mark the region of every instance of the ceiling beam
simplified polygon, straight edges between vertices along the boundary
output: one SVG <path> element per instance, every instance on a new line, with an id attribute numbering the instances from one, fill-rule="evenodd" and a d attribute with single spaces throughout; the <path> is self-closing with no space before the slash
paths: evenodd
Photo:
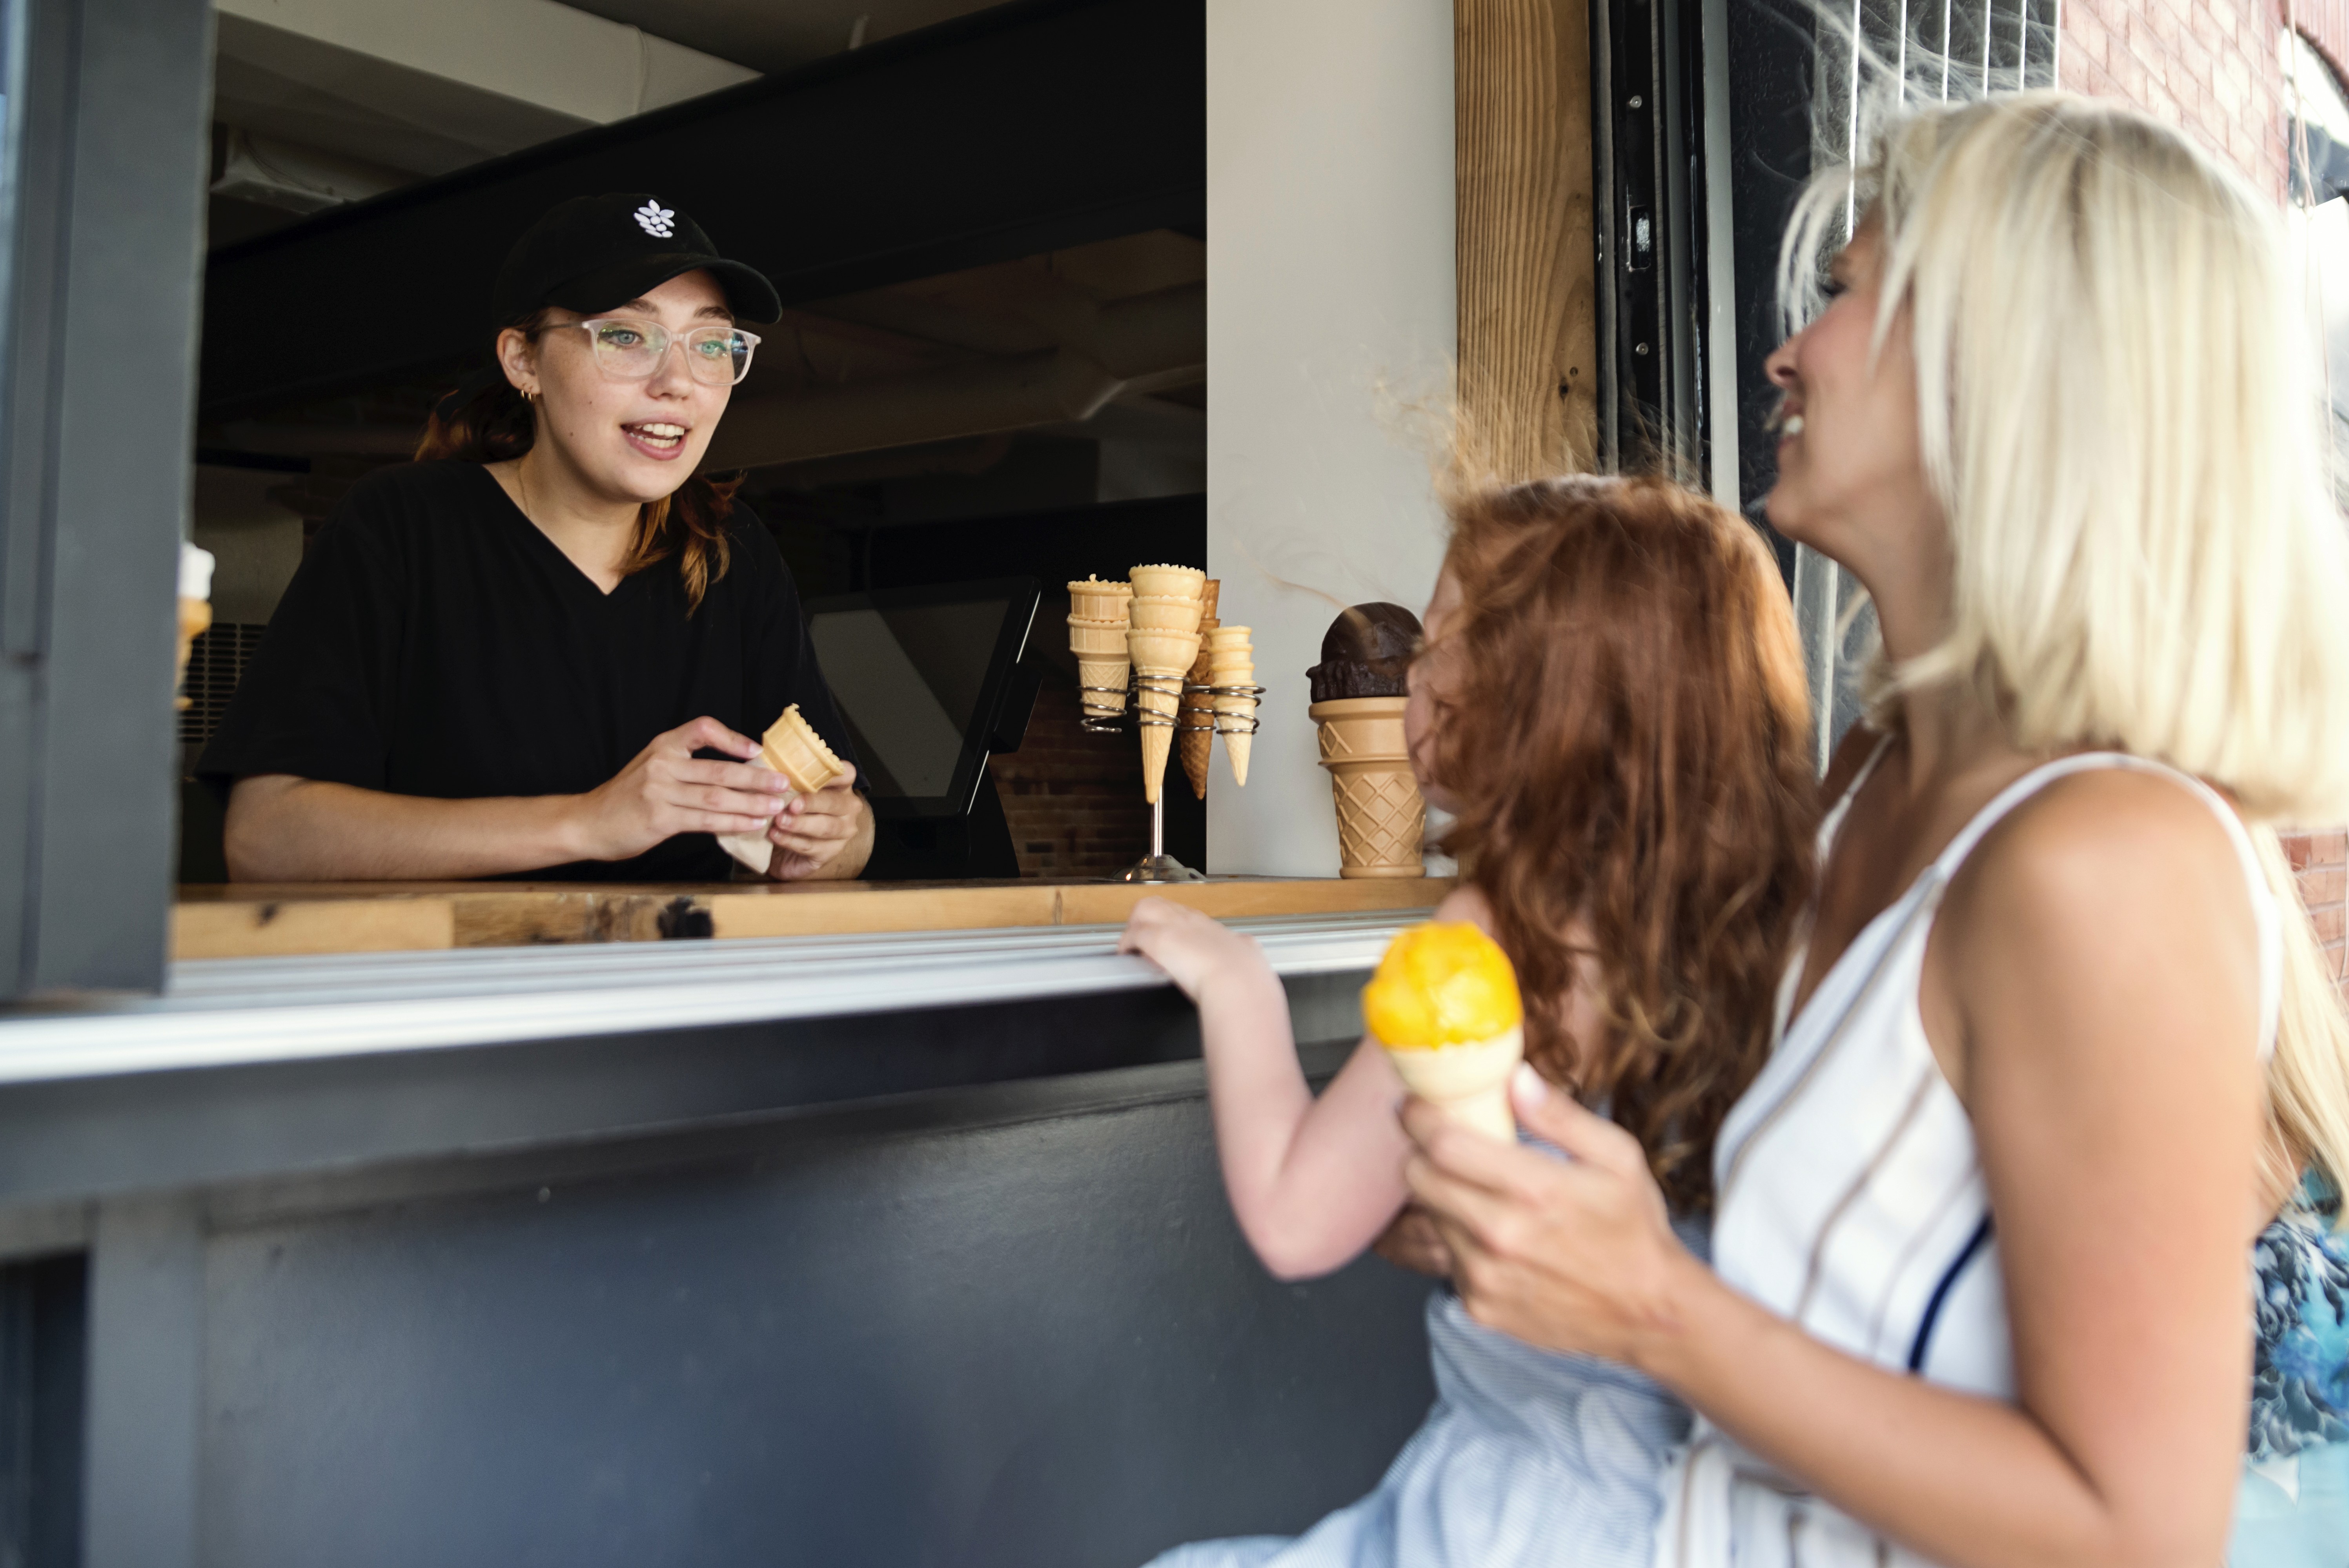
<path id="1" fill-rule="evenodd" d="M 756 71 L 551 0 L 217 0 L 217 119 L 330 151 L 429 175 L 755 79 Z"/>
<path id="2" fill-rule="evenodd" d="M 804 302 L 1160 227 L 1195 227 L 1205 220 L 1204 12 L 1195 0 L 1025 0 L 407 188 L 213 254 L 207 267 L 202 400 L 208 419 L 429 374 L 488 354 L 490 281 L 514 237 L 551 204 L 573 195 L 641 189 L 695 216 L 724 251 L 766 271 L 789 302 Z"/>

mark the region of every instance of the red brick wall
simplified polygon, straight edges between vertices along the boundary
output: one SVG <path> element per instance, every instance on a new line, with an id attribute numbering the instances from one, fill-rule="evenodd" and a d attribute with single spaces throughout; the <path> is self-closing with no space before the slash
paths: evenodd
<path id="1" fill-rule="evenodd" d="M 2349 948 L 2344 948 L 2344 899 L 2349 899 L 2349 833 L 2335 831 L 2292 835 L 2286 838 L 2287 852 L 2297 871 L 2302 895 L 2309 909 L 2333 972 L 2349 992 Z"/>
<path id="2" fill-rule="evenodd" d="M 1149 811 L 1143 801 L 1139 743 L 1133 730 L 1099 736 L 1082 731 L 1074 674 L 1056 667 L 1040 694 L 1019 752 L 990 758 L 989 768 L 1004 810 L 1022 877 L 1109 876 L 1123 870 L 1149 852 Z M 1170 786 L 1184 787 L 1179 765 L 1169 764 Z M 1039 615 L 1039 625 L 1058 630 L 1060 621 Z"/>
<path id="3" fill-rule="evenodd" d="M 2349 0 L 2064 0 L 2059 84 L 2075 91 L 2125 99 L 2178 125 L 2282 199 L 2286 184 L 2286 109 L 2280 46 L 2283 27 L 2295 26 L 2337 65 L 2349 60 Z M 2349 835 L 2333 830 L 2287 834 L 2284 843 L 2333 973 L 2349 988 L 2349 948 L 2344 948 L 2344 880 L 2349 878 Z"/>
<path id="4" fill-rule="evenodd" d="M 2349 0 L 2294 0 L 2282 8 L 2284 17 L 2327 57 L 2337 70 L 2349 67 Z"/>
<path id="5" fill-rule="evenodd" d="M 2285 182 L 2282 66 L 2279 47 L 2283 11 L 2273 0 L 2064 0 L 2058 85 L 2091 95 L 2121 99 L 2180 126 L 2282 199 Z M 2329 0 L 2308 9 L 2349 14 L 2349 0 Z"/>

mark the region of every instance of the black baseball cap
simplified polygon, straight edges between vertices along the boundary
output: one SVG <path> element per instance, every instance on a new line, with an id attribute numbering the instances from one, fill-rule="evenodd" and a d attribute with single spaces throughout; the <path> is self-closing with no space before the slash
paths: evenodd
<path id="1" fill-rule="evenodd" d="M 593 316 L 640 296 L 671 278 L 699 269 L 717 277 L 736 317 L 752 323 L 772 322 L 782 313 L 779 295 L 768 278 L 750 265 L 722 258 L 695 221 L 647 192 L 576 197 L 554 206 L 515 243 L 498 275 L 492 300 L 498 327 L 512 326 L 549 304 Z"/>

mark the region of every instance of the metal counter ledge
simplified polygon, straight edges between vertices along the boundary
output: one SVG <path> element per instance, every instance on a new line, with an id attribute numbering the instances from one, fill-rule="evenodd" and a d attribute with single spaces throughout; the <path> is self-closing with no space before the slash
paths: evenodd
<path id="1" fill-rule="evenodd" d="M 1116 909 L 1015 888 L 1026 923 L 707 940 L 597 940 L 645 909 L 560 944 L 178 961 L 163 997 L 0 1015 L 0 1400 L 18 1414 L 0 1469 L 0 1557 L 108 1568 L 360 1564 L 1136 1563 L 1185 1538 L 1300 1529 L 1371 1485 L 1432 1396 L 1419 1321 L 1426 1283 L 1371 1260 L 1309 1285 L 1268 1280 L 1237 1235 L 1219 1186 L 1191 1007 L 1146 963 L 1114 952 Z M 1237 917 L 1282 976 L 1309 1072 L 1333 1072 L 1360 1032 L 1356 993 L 1389 937 L 1444 890 L 1229 882 L 1186 894 L 1204 902 L 1375 901 L 1390 907 Z M 970 888 L 933 890 L 932 908 L 988 909 Z M 906 903 L 866 906 L 885 926 Z"/>

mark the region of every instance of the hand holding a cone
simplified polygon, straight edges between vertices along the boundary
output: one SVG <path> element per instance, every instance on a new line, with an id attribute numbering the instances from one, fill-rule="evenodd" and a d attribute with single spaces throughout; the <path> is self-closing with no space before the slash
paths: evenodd
<path id="1" fill-rule="evenodd" d="M 721 847 L 744 867 L 780 881 L 852 877 L 862 869 L 872 849 L 874 827 L 870 807 L 854 790 L 855 768 L 835 754 L 792 703 L 766 732 L 751 765 L 772 775 L 783 786 L 780 805 L 758 832 L 719 836 Z"/>
<path id="2" fill-rule="evenodd" d="M 1567 1154 L 1568 1158 L 1476 1136 L 1423 1100 L 1406 1103 L 1402 1125 L 1416 1147 L 1404 1173 L 1410 1190 L 1439 1231 L 1461 1298 L 1475 1320 L 1548 1350 L 1594 1355 L 1629 1366 L 1655 1368 L 1660 1348 L 1729 1290 L 1678 1241 L 1638 1139 L 1519 1066 L 1509 1080 L 1514 1116 L 1528 1131 Z M 1742 1313 L 1760 1311 L 1738 1298 Z"/>
<path id="3" fill-rule="evenodd" d="M 617 775 L 586 794 L 572 797 L 568 837 L 576 859 L 610 861 L 631 858 L 681 833 L 757 834 L 764 832 L 792 786 L 787 779 L 750 761 L 759 755 L 761 745 L 706 715 L 654 738 Z M 704 760 L 693 754 L 702 749 L 720 751 L 741 761 Z"/>

